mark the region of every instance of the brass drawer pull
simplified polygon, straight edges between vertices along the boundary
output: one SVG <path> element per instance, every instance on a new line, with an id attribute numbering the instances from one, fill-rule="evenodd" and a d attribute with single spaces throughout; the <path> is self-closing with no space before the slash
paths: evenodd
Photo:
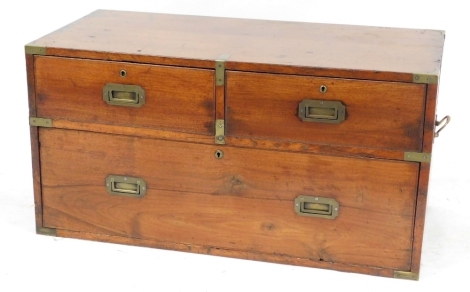
<path id="1" fill-rule="evenodd" d="M 316 197 L 308 196 L 300 196 L 295 199 L 294 205 L 294 209 L 297 214 L 302 216 L 321 217 L 319 218 L 333 219 L 338 216 L 339 208 L 339 203 L 335 200 L 331 198 Z"/>
<path id="2" fill-rule="evenodd" d="M 345 120 L 345 106 L 339 101 L 310 100 L 306 99 L 299 103 L 299 110 L 298 114 L 299 118 L 303 121 L 310 122 L 335 123 L 340 123 Z"/>
<path id="3" fill-rule="evenodd" d="M 142 197 L 146 194 L 147 188 L 146 183 L 143 179 L 139 178 L 125 176 L 113 175 L 109 175 L 106 179 L 106 188 L 108 192 L 113 195 L 118 195 L 134 197 Z"/>
<path id="4" fill-rule="evenodd" d="M 103 100 L 107 103 L 111 105 L 125 106 L 134 107 L 142 107 L 145 103 L 145 92 L 143 88 L 139 86 L 135 85 L 124 85 L 107 83 L 103 88 Z"/>

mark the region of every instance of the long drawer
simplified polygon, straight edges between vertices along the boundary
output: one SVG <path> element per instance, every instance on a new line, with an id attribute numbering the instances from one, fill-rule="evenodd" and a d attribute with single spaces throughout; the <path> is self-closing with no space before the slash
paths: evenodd
<path id="1" fill-rule="evenodd" d="M 408 162 L 338 157 L 239 148 L 226 146 L 196 144 L 50 128 L 39 128 L 42 185 L 43 217 L 45 227 L 179 243 L 271 254 L 330 262 L 405 270 L 410 270 L 413 227 L 417 188 L 418 164 Z M 109 188 L 110 176 L 121 179 L 112 193 Z M 322 210 L 324 206 L 336 208 L 335 218 Z M 301 199 L 311 200 L 301 211 L 297 205 Z M 146 190 L 138 194 L 132 193 L 138 188 Z M 312 210 L 321 216 L 310 216 Z M 320 198 L 321 203 L 316 205 L 315 198 Z"/>

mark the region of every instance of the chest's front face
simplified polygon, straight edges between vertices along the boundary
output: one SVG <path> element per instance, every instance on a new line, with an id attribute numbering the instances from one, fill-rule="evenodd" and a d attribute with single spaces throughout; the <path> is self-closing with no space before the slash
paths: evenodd
<path id="1" fill-rule="evenodd" d="M 235 55 L 223 55 L 211 60 L 196 58 L 198 37 L 194 32 L 186 32 L 194 50 L 186 58 L 156 55 L 131 54 L 125 45 L 121 54 L 59 47 L 27 47 L 27 58 L 37 227 L 39 233 L 140 245 L 388 276 L 415 279 L 418 275 L 434 125 L 437 88 L 436 76 L 398 72 L 289 66 L 287 60 L 274 64 L 247 62 L 253 55 L 237 46 L 233 47 Z M 172 47 L 178 43 L 174 38 L 165 45 Z M 227 39 L 227 52 L 235 42 Z M 76 25 L 82 30 L 87 18 Z M 96 17 L 106 17 L 106 12 L 98 12 Z M 259 35 L 261 43 L 271 40 Z"/>

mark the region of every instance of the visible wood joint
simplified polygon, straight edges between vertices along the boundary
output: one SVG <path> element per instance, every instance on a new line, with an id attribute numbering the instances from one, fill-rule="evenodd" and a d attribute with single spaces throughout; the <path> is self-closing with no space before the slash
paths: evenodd
<path id="1" fill-rule="evenodd" d="M 36 231 L 37 233 L 38 234 L 52 236 L 57 236 L 57 232 L 56 229 L 52 228 L 42 227 L 37 227 Z"/>
<path id="2" fill-rule="evenodd" d="M 419 280 L 419 274 L 417 273 L 406 271 L 394 271 L 394 278 L 410 280 Z"/>
<path id="3" fill-rule="evenodd" d="M 431 161 L 431 153 L 410 152 L 409 152 L 404 152 L 404 160 L 407 161 L 417 162 L 426 163 L 430 163 Z"/>
<path id="4" fill-rule="evenodd" d="M 26 54 L 35 55 L 46 55 L 46 49 L 45 47 L 30 45 L 26 45 L 25 48 L 25 52 Z"/>
<path id="5" fill-rule="evenodd" d="M 31 117 L 29 119 L 29 124 L 30 126 L 43 127 L 52 127 L 52 123 L 53 123 L 52 119 L 47 118 Z"/>
<path id="6" fill-rule="evenodd" d="M 413 83 L 430 84 L 438 84 L 438 77 L 437 75 L 421 74 L 413 74 Z"/>
<path id="7" fill-rule="evenodd" d="M 225 64 L 226 58 L 227 60 L 230 55 L 228 54 L 222 54 L 224 55 L 220 55 L 215 61 L 215 70 L 216 86 L 223 86 L 225 83 Z"/>

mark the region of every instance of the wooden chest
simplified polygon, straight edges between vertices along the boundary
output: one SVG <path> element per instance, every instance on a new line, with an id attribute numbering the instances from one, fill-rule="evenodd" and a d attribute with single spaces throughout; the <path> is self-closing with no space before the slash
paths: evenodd
<path id="1" fill-rule="evenodd" d="M 410 279 L 418 279 L 433 138 L 435 134 L 436 106 L 444 33 L 437 31 L 235 19 L 108 11 L 97 11 L 26 46 L 26 51 L 37 232 L 42 234 L 145 246 Z"/>

